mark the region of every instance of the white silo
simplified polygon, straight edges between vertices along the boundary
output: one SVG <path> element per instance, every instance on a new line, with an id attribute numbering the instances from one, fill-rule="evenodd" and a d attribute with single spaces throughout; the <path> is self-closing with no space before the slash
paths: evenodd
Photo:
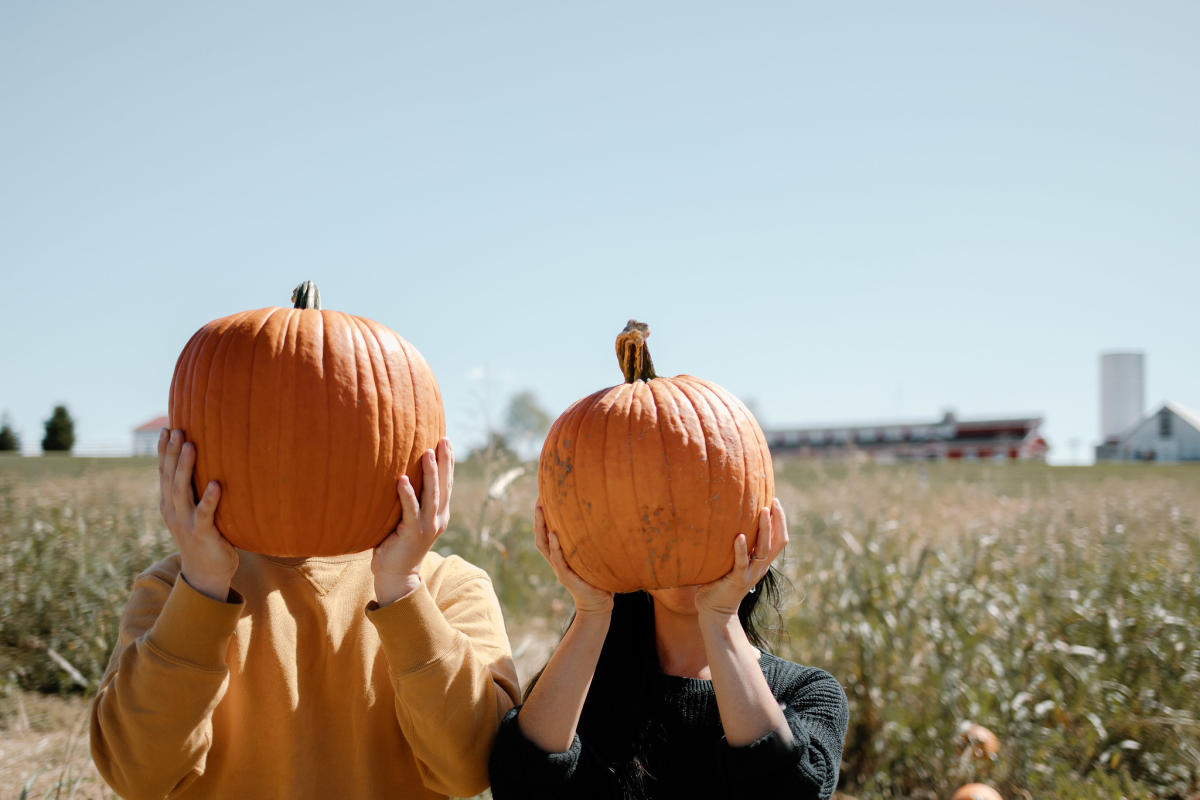
<path id="1" fill-rule="evenodd" d="M 1100 360 L 1101 420 L 1101 441 L 1107 443 L 1116 441 L 1142 419 L 1144 408 L 1144 355 L 1141 351 L 1102 352 Z"/>

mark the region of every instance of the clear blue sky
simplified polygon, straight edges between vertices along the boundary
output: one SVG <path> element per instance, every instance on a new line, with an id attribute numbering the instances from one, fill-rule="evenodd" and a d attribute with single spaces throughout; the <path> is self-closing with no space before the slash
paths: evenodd
<path id="1" fill-rule="evenodd" d="M 285 303 L 300 279 L 317 280 L 328 307 L 379 319 L 422 350 L 441 381 L 451 434 L 461 449 L 481 437 L 484 409 L 499 417 L 508 394 L 529 387 L 556 413 L 579 396 L 619 381 L 612 339 L 629 316 L 649 321 L 659 372 L 699 374 L 754 402 L 765 425 L 959 414 L 1042 412 L 1057 461 L 1084 455 L 1098 437 L 1098 352 L 1113 347 L 1147 351 L 1147 399 L 1200 407 L 1200 102 L 1200 4 L 1193 2 L 946 3 L 365 3 L 6 3 L 0 6 L 0 405 L 33 451 L 52 405 L 65 401 L 76 418 L 80 451 L 128 447 L 130 428 L 163 411 L 175 357 L 197 326 L 238 310 Z"/>

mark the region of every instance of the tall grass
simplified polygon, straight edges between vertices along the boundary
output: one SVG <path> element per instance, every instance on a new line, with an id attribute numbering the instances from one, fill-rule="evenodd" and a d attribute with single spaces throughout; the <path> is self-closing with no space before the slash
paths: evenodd
<path id="1" fill-rule="evenodd" d="M 1008 798 L 1199 798 L 1200 782 L 1200 469 L 1132 466 L 1061 470 L 1038 465 L 960 464 L 873 466 L 796 462 L 777 464 L 778 489 L 788 514 L 793 539 L 782 568 L 793 586 L 783 616 L 779 654 L 830 670 L 845 686 L 852 705 L 841 791 L 862 798 L 948 798 L 955 786 L 973 780 L 990 782 Z M 0 694 L 91 692 L 103 671 L 132 575 L 172 549 L 157 513 L 153 460 L 92 462 L 74 459 L 0 459 Z M 529 517 L 536 494 L 535 469 L 492 453 L 459 464 L 451 526 L 436 547 L 461 555 L 491 572 L 524 674 L 540 665 L 570 611 L 568 600 L 532 546 Z M 960 748 L 960 732 L 972 721 L 992 729 L 1002 742 L 997 759 L 974 760 Z M 0 706 L 0 731 L 15 724 Z"/>
<path id="2" fill-rule="evenodd" d="M 794 464 L 785 486 L 795 539 L 785 568 L 800 596 L 786 614 L 791 656 L 828 668 L 845 684 L 853 706 L 843 772 L 843 790 L 864 797 L 946 798 L 961 783 L 986 779 L 1008 797 L 1195 797 L 1200 787 L 1200 474 L 1196 469 L 1056 472 L 1043 467 L 943 465 L 829 474 Z M 983 724 L 999 736 L 1002 745 L 998 759 L 977 761 L 961 754 L 960 731 L 970 721 Z"/>

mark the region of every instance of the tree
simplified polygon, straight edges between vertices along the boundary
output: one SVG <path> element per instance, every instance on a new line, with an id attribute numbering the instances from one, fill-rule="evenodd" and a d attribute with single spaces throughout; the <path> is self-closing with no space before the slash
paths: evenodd
<path id="1" fill-rule="evenodd" d="M 9 420 L 7 414 L 5 414 L 0 428 L 0 451 L 20 451 L 20 443 L 19 438 L 12 428 Z"/>
<path id="2" fill-rule="evenodd" d="M 505 437 L 512 446 L 519 451 L 531 450 L 535 453 L 553 421 L 553 417 L 540 403 L 535 393 L 529 390 L 523 390 L 513 395 L 509 402 L 506 414 L 504 433 Z"/>
<path id="3" fill-rule="evenodd" d="M 42 448 L 44 452 L 58 451 L 63 452 L 69 452 L 73 447 L 75 440 L 74 423 L 65 405 L 56 405 L 50 418 L 45 423 L 45 436 L 42 441 Z"/>

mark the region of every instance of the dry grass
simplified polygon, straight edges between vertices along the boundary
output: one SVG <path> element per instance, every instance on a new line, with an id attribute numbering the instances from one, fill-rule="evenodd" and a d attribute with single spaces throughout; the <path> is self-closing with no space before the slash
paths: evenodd
<path id="1" fill-rule="evenodd" d="M 779 493 L 789 514 L 793 540 L 783 568 L 793 587 L 782 620 L 781 655 L 826 668 L 844 682 L 853 706 L 841 791 L 858 798 L 944 798 L 968 779 L 992 782 L 1008 798 L 1199 798 L 1200 782 L 1200 469 L 1138 466 L 1073 469 L 1004 464 L 856 465 L 791 462 L 777 464 Z M 132 575 L 171 547 L 157 517 L 152 460 L 6 459 L 0 465 L 0 797 L 18 797 L 26 780 L 36 775 L 30 797 L 102 797 L 78 730 L 86 697 L 101 674 Z M 566 597 L 532 547 L 529 518 L 536 488 L 532 469 L 498 459 L 477 459 L 460 464 L 452 525 L 438 548 L 457 552 L 493 574 L 523 678 L 543 663 L 570 610 Z M 958 733 L 967 722 L 980 722 L 1000 736 L 997 759 L 976 761 L 959 754 Z"/>

